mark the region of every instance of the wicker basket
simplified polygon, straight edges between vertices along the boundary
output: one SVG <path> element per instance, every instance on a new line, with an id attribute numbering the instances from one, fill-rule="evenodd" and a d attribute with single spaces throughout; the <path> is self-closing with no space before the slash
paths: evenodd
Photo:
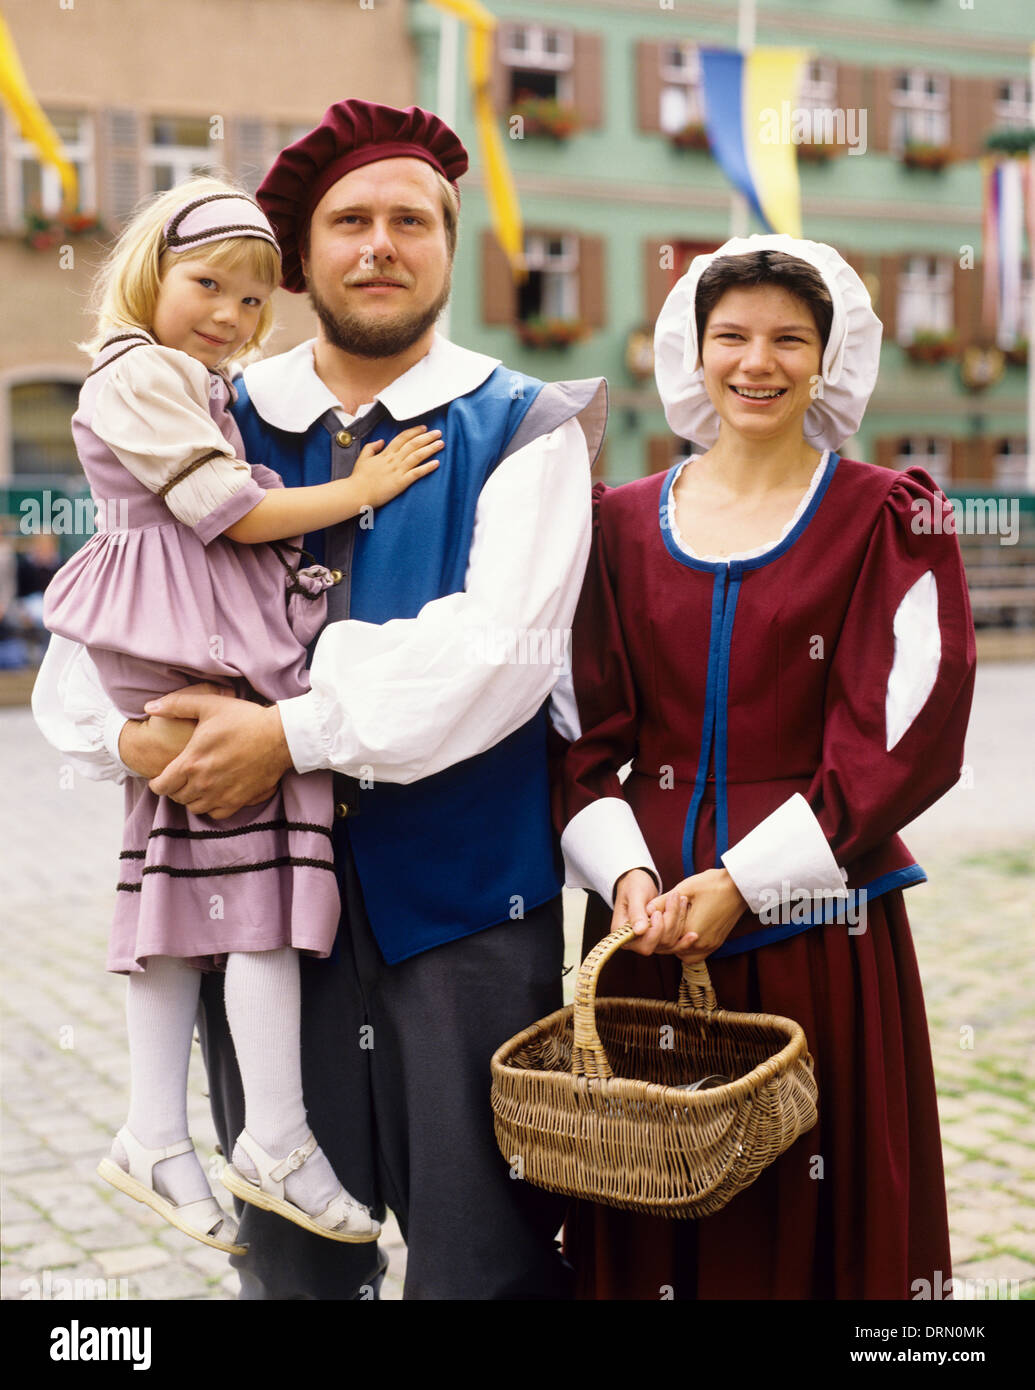
<path id="1" fill-rule="evenodd" d="M 817 1090 L 804 1031 L 795 1021 L 771 1015 L 719 1011 L 705 964 L 684 967 L 678 1003 L 626 998 L 594 999 L 602 964 L 634 933 L 627 927 L 599 941 L 580 967 L 574 1004 L 549 1016 L 505 1043 L 492 1058 L 492 1099 L 497 1140 L 504 1156 L 525 1179 L 548 1190 L 654 1215 L 697 1218 L 720 1210 L 817 1121 Z M 686 1087 L 718 1073 L 733 1080 L 694 1092 Z"/>

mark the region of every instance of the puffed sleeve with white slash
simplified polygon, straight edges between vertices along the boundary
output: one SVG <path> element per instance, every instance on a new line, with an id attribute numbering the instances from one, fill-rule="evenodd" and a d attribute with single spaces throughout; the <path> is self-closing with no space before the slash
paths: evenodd
<path id="1" fill-rule="evenodd" d="M 640 713 L 637 687 L 627 653 L 604 533 L 598 521 L 604 486 L 594 487 L 592 549 L 575 622 L 575 664 L 579 678 L 575 738 L 579 739 L 577 759 L 571 759 L 571 776 L 558 780 L 555 790 L 555 820 L 561 832 L 567 887 L 591 889 L 612 904 L 615 881 L 631 868 L 643 867 L 660 883 L 658 872 L 630 805 L 624 797 L 618 771 L 636 752 Z"/>
<path id="2" fill-rule="evenodd" d="M 795 860 L 826 845 L 839 865 L 847 865 L 908 824 L 954 785 L 959 778 L 975 675 L 975 642 L 966 579 L 950 507 L 931 478 L 919 469 L 899 474 L 890 487 L 867 550 L 837 643 L 826 694 L 822 760 L 806 793 L 789 799 L 721 858 L 753 911 L 773 884 L 800 876 Z M 941 524 L 921 524 L 932 516 Z"/>

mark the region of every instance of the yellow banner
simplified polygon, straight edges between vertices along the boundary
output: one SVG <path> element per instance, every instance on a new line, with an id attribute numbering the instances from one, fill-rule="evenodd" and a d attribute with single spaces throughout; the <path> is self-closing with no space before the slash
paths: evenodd
<path id="1" fill-rule="evenodd" d="M 471 88 L 474 119 L 484 171 L 486 193 L 494 232 L 509 261 L 514 278 L 519 281 L 525 277 L 522 228 L 519 202 L 491 99 L 491 69 L 492 35 L 499 21 L 477 0 L 429 0 L 432 4 L 463 19 L 469 26 L 467 52 L 468 76 Z"/>
<path id="2" fill-rule="evenodd" d="M 70 211 L 75 209 L 77 202 L 77 178 L 75 169 L 64 156 L 60 139 L 36 100 L 29 86 L 6 22 L 0 14 L 0 94 L 17 121 L 23 137 L 35 146 L 42 161 L 53 166 L 57 171 L 61 180 L 65 209 Z"/>

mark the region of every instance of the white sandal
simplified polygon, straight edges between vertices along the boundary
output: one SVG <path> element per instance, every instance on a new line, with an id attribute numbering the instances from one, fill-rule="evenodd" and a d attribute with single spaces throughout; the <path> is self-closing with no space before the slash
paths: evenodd
<path id="1" fill-rule="evenodd" d="M 373 1219 L 368 1208 L 352 1198 L 343 1187 L 322 1212 L 313 1217 L 284 1196 L 284 1185 L 287 1177 L 302 1166 L 319 1148 L 312 1132 L 303 1144 L 280 1160 L 269 1154 L 244 1130 L 236 1142 L 252 1161 L 259 1176 L 258 1183 L 248 1178 L 229 1162 L 222 1171 L 221 1180 L 233 1195 L 244 1201 L 282 1216 L 310 1232 L 334 1240 L 349 1243 L 364 1243 L 377 1240 L 381 1225 Z"/>
<path id="2" fill-rule="evenodd" d="M 98 1175 L 125 1194 L 147 1205 L 176 1228 L 207 1245 L 231 1254 L 245 1254 L 248 1247 L 236 1243 L 237 1223 L 226 1215 L 213 1196 L 178 1206 L 155 1190 L 153 1172 L 155 1165 L 166 1159 L 193 1151 L 194 1146 L 189 1138 L 164 1148 L 148 1149 L 141 1145 L 127 1128 L 122 1127 L 116 1137 L 126 1154 L 129 1164 L 128 1173 L 110 1156 L 103 1158 L 97 1168 Z"/>

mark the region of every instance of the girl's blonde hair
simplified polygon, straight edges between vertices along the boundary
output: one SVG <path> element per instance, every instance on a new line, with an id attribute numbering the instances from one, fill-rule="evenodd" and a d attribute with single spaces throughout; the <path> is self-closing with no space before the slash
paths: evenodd
<path id="1" fill-rule="evenodd" d="M 163 273 L 164 229 L 171 216 L 186 203 L 218 192 L 249 196 L 230 182 L 209 176 L 197 176 L 151 198 L 135 212 L 102 265 L 93 289 L 92 310 L 95 316 L 95 330 L 88 340 L 78 345 L 92 357 L 113 334 L 140 329 L 150 332 Z M 243 265 L 272 291 L 281 283 L 281 259 L 274 247 L 260 237 L 236 237 L 165 255 L 180 261 L 198 259 L 230 269 Z M 273 327 L 272 300 L 265 301 L 254 334 L 230 357 L 234 362 L 258 350 L 267 339 Z"/>

